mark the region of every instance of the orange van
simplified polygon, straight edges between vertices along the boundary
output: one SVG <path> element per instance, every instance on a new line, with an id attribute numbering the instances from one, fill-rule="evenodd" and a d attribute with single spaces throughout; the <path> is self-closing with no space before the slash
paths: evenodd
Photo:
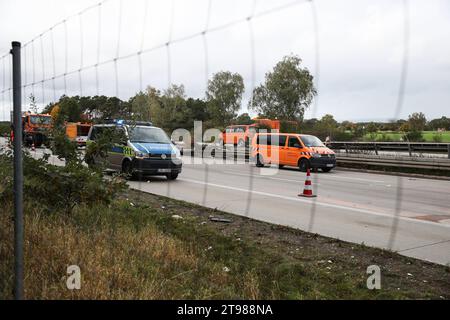
<path id="1" fill-rule="evenodd" d="M 314 136 L 308 135 L 289 133 L 258 133 L 252 138 L 251 156 L 256 162 L 256 166 L 263 166 L 270 163 L 277 164 L 281 167 L 285 166 L 293 166 L 297 167 L 302 171 L 306 171 L 307 168 L 320 168 L 323 172 L 328 172 L 336 166 L 336 162 L 335 153 L 323 144 L 321 140 Z"/>

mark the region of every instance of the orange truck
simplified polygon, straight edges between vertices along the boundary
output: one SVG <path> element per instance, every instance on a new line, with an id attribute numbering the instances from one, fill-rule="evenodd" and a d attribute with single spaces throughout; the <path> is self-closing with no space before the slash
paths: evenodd
<path id="1" fill-rule="evenodd" d="M 236 145 L 239 147 L 248 146 L 253 136 L 256 132 L 258 127 L 263 126 L 267 127 L 273 130 L 280 130 L 280 120 L 263 119 L 255 118 L 251 120 L 255 121 L 253 124 L 241 125 L 233 125 L 227 126 L 221 135 L 221 144 L 231 144 Z"/>
<path id="2" fill-rule="evenodd" d="M 24 112 L 22 115 L 22 121 L 23 139 L 25 146 L 31 146 L 34 144 L 35 148 L 40 146 L 47 141 L 48 137 L 48 133 L 52 126 L 52 119 L 51 115 L 47 114 L 36 114 L 28 112 Z"/>
<path id="3" fill-rule="evenodd" d="M 90 129 L 92 125 L 92 124 L 88 123 L 84 123 L 78 122 L 76 123 L 66 123 L 66 134 L 68 138 L 72 141 L 75 141 L 79 147 L 87 146 L 86 145 L 86 143 Z"/>

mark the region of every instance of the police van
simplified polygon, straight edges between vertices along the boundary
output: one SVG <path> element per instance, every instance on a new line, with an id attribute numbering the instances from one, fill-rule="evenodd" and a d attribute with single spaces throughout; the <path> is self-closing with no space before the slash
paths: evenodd
<path id="1" fill-rule="evenodd" d="M 128 177 L 136 177 L 148 175 L 160 175 L 165 176 L 170 180 L 175 180 L 181 172 L 182 168 L 182 163 L 180 151 L 161 128 L 155 127 L 149 122 L 129 122 L 122 120 L 114 120 L 104 124 L 97 124 L 91 127 L 88 136 L 88 145 L 106 136 L 105 132 L 114 133 L 110 136 L 119 137 L 117 142 L 113 143 L 111 150 L 108 151 L 106 157 L 95 157 L 90 161 L 97 162 L 103 162 L 107 170 L 122 172 Z"/>

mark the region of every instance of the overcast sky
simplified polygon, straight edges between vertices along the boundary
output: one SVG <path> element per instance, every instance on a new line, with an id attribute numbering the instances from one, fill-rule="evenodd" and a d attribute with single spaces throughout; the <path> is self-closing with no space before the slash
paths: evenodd
<path id="1" fill-rule="evenodd" d="M 108 0 L 101 6 L 76 15 L 83 9 L 96 4 L 99 0 L 0 0 L 0 56 L 8 52 L 11 41 L 20 41 L 24 44 L 70 15 L 65 25 L 60 24 L 22 49 L 23 83 L 37 82 L 65 73 L 67 48 L 67 72 L 81 70 L 82 95 L 95 95 L 97 91 L 95 68 L 84 69 L 99 62 L 130 55 L 117 61 L 118 93 L 120 98 L 127 99 L 140 89 L 139 65 L 142 71 L 142 84 L 164 89 L 169 83 L 184 84 L 188 96 L 204 97 L 206 78 L 219 70 L 238 72 L 244 77 L 246 89 L 241 112 L 247 112 L 247 103 L 252 87 L 264 80 L 264 76 L 284 55 L 297 54 L 303 59 L 303 65 L 314 75 L 319 92 L 316 107 L 311 106 L 304 117 L 320 117 L 329 112 L 339 120 L 386 120 L 395 117 L 404 54 L 406 43 L 408 55 L 404 98 L 400 115 L 403 119 L 412 112 L 423 111 L 429 119 L 445 115 L 450 117 L 450 2 L 445 0 L 412 0 L 407 2 L 406 10 L 402 0 L 314 0 L 317 23 L 315 30 L 313 7 L 310 2 L 299 0 L 298 4 L 260 16 L 262 12 L 296 1 L 292 0 L 150 0 Z M 50 103 L 54 96 L 80 94 L 79 74 L 76 72 L 66 77 L 66 90 L 62 77 L 45 83 L 27 87 L 24 93 L 28 96 L 33 90 L 39 105 Z M 112 62 L 98 66 L 99 94 L 116 95 L 115 66 Z M 9 87 L 9 58 L 0 60 L 0 91 Z M 6 119 L 11 106 L 9 92 L 0 95 L 0 119 Z M 405 16 L 409 22 L 409 41 L 405 41 Z M 204 36 L 189 37 L 183 41 L 176 40 L 201 33 L 205 29 L 212 30 Z M 233 21 L 239 22 L 219 30 L 213 29 Z M 253 13 L 258 16 L 250 23 L 244 19 Z M 140 66 L 138 56 L 133 54 L 143 49 Z M 171 42 L 169 50 L 163 45 Z"/>

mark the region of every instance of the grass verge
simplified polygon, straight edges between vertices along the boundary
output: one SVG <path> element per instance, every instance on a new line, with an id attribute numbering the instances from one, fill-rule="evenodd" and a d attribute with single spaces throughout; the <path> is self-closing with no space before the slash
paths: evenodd
<path id="1" fill-rule="evenodd" d="M 98 206 L 92 209 L 77 207 L 70 216 L 59 212 L 47 212 L 36 204 L 26 203 L 25 280 L 25 297 L 29 299 L 264 299 L 407 299 L 419 298 L 450 299 L 450 268 L 400 256 L 391 252 L 348 243 L 285 227 L 265 223 L 162 197 L 130 190 L 109 206 Z M 0 218 L 0 299 L 12 299 L 13 265 L 13 229 L 11 204 L 3 204 L 4 211 Z M 380 266 L 382 274 L 382 290 L 370 290 L 366 289 L 367 267 L 374 264 Z M 71 291 L 66 288 L 67 265 L 79 265 L 82 274 L 81 289 Z M 231 223 L 211 222 L 209 215 L 219 216 L 231 219 Z"/>

